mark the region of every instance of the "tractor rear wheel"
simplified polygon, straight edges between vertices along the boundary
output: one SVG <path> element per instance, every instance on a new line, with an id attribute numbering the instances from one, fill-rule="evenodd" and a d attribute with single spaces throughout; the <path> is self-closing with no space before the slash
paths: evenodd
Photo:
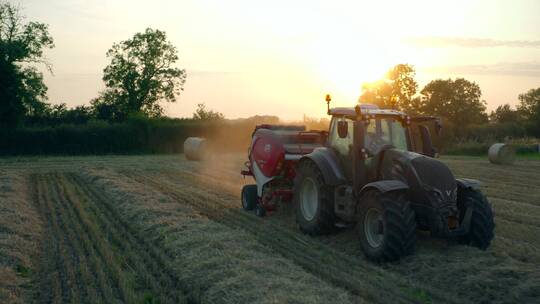
<path id="1" fill-rule="evenodd" d="M 331 232 L 335 226 L 336 217 L 334 211 L 332 187 L 325 184 L 324 179 L 321 172 L 315 163 L 311 161 L 304 161 L 299 164 L 296 174 L 294 186 L 294 200 L 296 220 L 300 228 L 304 233 L 314 235 L 325 234 Z"/>
<path id="2" fill-rule="evenodd" d="M 494 223 L 492 209 L 490 204 L 485 196 L 480 191 L 472 189 L 460 189 L 458 196 L 458 208 L 460 212 L 460 220 L 463 220 L 467 206 L 472 206 L 473 210 L 471 218 L 469 233 L 459 238 L 459 241 L 464 244 L 476 247 L 482 250 L 486 250 L 489 246 L 494 236 Z"/>
<path id="3" fill-rule="evenodd" d="M 258 203 L 257 186 L 258 185 L 252 184 L 248 185 L 244 185 L 242 189 L 241 196 L 241 200 L 243 209 L 247 211 L 250 211 L 254 209 Z"/>
<path id="4" fill-rule="evenodd" d="M 358 215 L 359 213 L 358 231 L 361 248 L 368 259 L 377 262 L 381 262 L 394 261 L 413 253 L 416 240 L 416 227 L 415 214 L 403 192 L 397 191 L 382 193 L 376 190 L 372 190 L 365 193 L 359 203 Z"/>

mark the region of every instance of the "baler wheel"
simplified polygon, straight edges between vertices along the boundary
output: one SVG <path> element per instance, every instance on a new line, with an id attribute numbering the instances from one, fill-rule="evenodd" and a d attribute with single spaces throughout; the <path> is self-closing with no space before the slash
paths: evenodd
<path id="1" fill-rule="evenodd" d="M 249 184 L 251 185 L 246 185 L 242 188 L 241 197 L 242 206 L 244 210 L 249 211 L 253 210 L 257 205 L 258 204 L 257 185 L 253 184 Z"/>

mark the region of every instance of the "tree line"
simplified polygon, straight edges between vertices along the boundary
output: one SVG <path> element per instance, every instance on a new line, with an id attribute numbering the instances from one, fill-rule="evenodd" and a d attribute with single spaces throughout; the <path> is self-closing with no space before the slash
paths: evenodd
<path id="1" fill-rule="evenodd" d="M 523 127 L 524 134 L 540 137 L 540 88 L 534 88 L 517 96 L 519 102 L 515 110 L 508 104 L 501 105 L 489 114 L 486 110 L 486 101 L 481 99 L 482 93 L 478 84 L 463 78 L 449 79 L 440 79 L 432 80 L 419 91 L 413 66 L 406 64 L 398 64 L 389 70 L 383 79 L 368 83 L 362 84 L 362 94 L 359 99 L 360 102 L 373 103 L 383 107 L 401 110 L 413 115 L 426 115 L 442 117 L 452 126 L 458 135 L 472 126 L 487 125 L 492 126 L 510 124 Z"/>

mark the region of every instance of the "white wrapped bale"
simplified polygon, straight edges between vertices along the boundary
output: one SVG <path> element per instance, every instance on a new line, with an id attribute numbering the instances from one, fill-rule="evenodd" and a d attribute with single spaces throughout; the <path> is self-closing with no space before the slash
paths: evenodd
<path id="1" fill-rule="evenodd" d="M 506 144 L 500 143 L 496 143 L 491 146 L 488 151 L 488 157 L 490 162 L 494 164 L 511 164 L 515 161 L 516 155 L 515 149 L 511 146 Z"/>
<path id="2" fill-rule="evenodd" d="M 203 160 L 207 157 L 209 151 L 208 150 L 207 143 L 205 138 L 193 137 L 188 137 L 184 143 L 184 154 L 186 159 L 198 161 Z"/>

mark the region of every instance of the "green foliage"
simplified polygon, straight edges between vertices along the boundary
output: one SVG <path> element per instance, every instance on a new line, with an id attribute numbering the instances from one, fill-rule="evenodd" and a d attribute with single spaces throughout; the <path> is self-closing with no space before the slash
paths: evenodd
<path id="1" fill-rule="evenodd" d="M 460 141 L 453 144 L 445 151 L 445 154 L 452 155 L 486 156 L 491 145 L 498 142 L 504 142 L 513 146 L 516 150 L 517 156 L 524 158 L 538 159 L 540 155 L 538 151 L 538 139 L 532 138 L 522 138 L 524 139 L 510 140 L 485 140 L 481 141 L 475 140 Z"/>
<path id="2" fill-rule="evenodd" d="M 70 155 L 127 154 L 181 153 L 183 149 L 183 141 L 190 136 L 197 136 L 209 138 L 215 144 L 220 147 L 220 151 L 244 151 L 249 144 L 251 133 L 257 122 L 250 120 L 244 120 L 232 122 L 224 120 L 205 121 L 199 120 L 156 118 L 149 118 L 142 116 L 131 116 L 123 122 L 110 123 L 105 121 L 91 120 L 84 124 L 66 124 L 37 126 L 14 129 L 0 129 L 0 155 L 32 155 L 49 154 Z"/>
<path id="3" fill-rule="evenodd" d="M 196 120 L 223 120 L 225 116 L 221 113 L 216 111 L 206 109 L 206 105 L 203 103 L 197 104 L 197 108 L 193 114 L 193 119 Z"/>
<path id="4" fill-rule="evenodd" d="M 90 107 L 84 105 L 68 108 L 66 103 L 54 105 L 44 104 L 42 108 L 39 112 L 26 118 L 25 123 L 26 126 L 54 126 L 62 124 L 85 124 L 91 119 L 93 114 Z"/>
<path id="5" fill-rule="evenodd" d="M 497 123 L 514 123 L 521 124 L 523 121 L 521 112 L 516 110 L 512 110 L 509 104 L 505 104 L 503 105 L 499 105 L 496 110 L 491 112 L 489 116 L 490 120 L 490 122 Z"/>
<path id="6" fill-rule="evenodd" d="M 475 83 L 462 78 L 458 78 L 455 80 L 450 79 L 444 80 L 440 79 L 434 80 L 427 84 L 420 92 L 422 96 L 417 105 L 415 105 L 417 113 L 431 115 L 440 117 L 444 117 L 457 126 L 464 127 L 473 124 L 479 124 L 487 122 L 486 107 L 486 102 L 480 99 L 481 95 L 480 87 Z"/>
<path id="7" fill-rule="evenodd" d="M 30 64 L 44 64 L 50 70 L 51 66 L 44 58 L 43 49 L 54 47 L 53 40 L 48 31 L 48 26 L 42 23 L 34 22 L 25 22 L 17 7 L 7 2 L 0 2 L 0 127 L 12 127 L 19 124 L 25 115 L 32 115 L 43 109 L 46 96 L 47 88 L 43 82 L 42 74 Z"/>
<path id="8" fill-rule="evenodd" d="M 465 141 L 463 142 L 459 142 L 455 143 L 450 147 L 446 150 L 444 154 L 451 155 L 457 155 L 480 156 L 486 156 L 489 148 L 491 144 L 483 142 L 469 141 Z"/>
<path id="9" fill-rule="evenodd" d="M 530 133 L 534 134 L 540 137 L 540 87 L 535 89 L 531 89 L 526 93 L 519 95 L 520 104 L 518 105 L 518 109 L 524 116 L 527 121 L 527 127 Z"/>
<path id="10" fill-rule="evenodd" d="M 520 101 L 518 108 L 518 110 L 522 111 L 527 119 L 532 120 L 540 121 L 540 87 L 535 89 L 530 89 L 527 93 L 521 94 L 517 97 Z"/>
<path id="11" fill-rule="evenodd" d="M 364 103 L 372 103 L 380 106 L 384 108 L 391 108 L 403 110 L 407 110 L 411 108 L 411 104 L 413 97 L 416 93 L 418 85 L 414 78 L 415 76 L 415 71 L 413 66 L 406 64 L 398 64 L 387 72 L 385 78 L 371 83 L 364 83 L 362 86 L 362 94 L 359 100 Z"/>
<path id="12" fill-rule="evenodd" d="M 99 118 L 115 121 L 125 120 L 130 114 L 141 112 L 150 117 L 160 117 L 163 111 L 159 101 L 176 102 L 176 97 L 183 89 L 186 77 L 186 71 L 173 66 L 178 59 L 178 53 L 176 47 L 168 41 L 165 32 L 148 28 L 142 33 L 136 33 L 132 39 L 116 43 L 112 47 L 107 53 L 107 57 L 112 61 L 104 70 L 103 80 L 107 89 L 96 99 L 91 102 Z"/>
<path id="13" fill-rule="evenodd" d="M 18 275 L 22 277 L 27 278 L 31 276 L 32 272 L 30 268 L 26 266 L 21 264 L 17 264 L 15 267 L 15 270 Z"/>
<path id="14" fill-rule="evenodd" d="M 188 130 L 182 123 L 172 126 L 166 123 L 150 122 L 144 124 L 137 121 L 128 121 L 121 123 L 111 123 L 100 121 L 92 121 L 83 125 L 64 124 L 56 126 L 21 128 L 0 133 L 1 140 L 4 144 L 0 149 L 0 154 L 16 155 L 21 154 L 108 154 L 145 153 L 170 153 L 182 151 L 182 144 Z"/>

